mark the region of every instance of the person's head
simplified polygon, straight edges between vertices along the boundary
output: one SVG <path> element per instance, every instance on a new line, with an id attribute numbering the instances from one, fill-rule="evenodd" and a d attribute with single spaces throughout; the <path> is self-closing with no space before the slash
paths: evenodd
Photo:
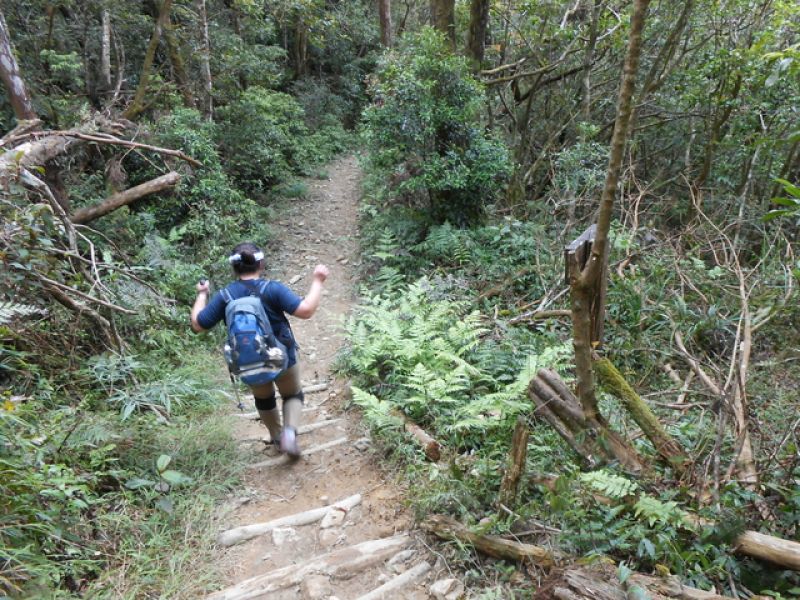
<path id="1" fill-rule="evenodd" d="M 228 260 L 231 264 L 234 271 L 237 275 L 245 275 L 259 272 L 263 268 L 264 262 L 264 255 L 260 248 L 253 243 L 249 242 L 237 244 Z"/>

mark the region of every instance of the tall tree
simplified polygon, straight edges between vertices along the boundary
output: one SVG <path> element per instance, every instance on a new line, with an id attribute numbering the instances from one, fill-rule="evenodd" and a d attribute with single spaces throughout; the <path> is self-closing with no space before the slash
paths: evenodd
<path id="1" fill-rule="evenodd" d="M 125 118 L 132 119 L 139 115 L 145 108 L 144 100 L 146 95 L 156 51 L 162 36 L 162 32 L 169 26 L 169 22 L 172 0 L 163 0 L 160 6 L 151 37 L 145 55 L 141 71 L 140 79 L 133 100 L 124 113 Z"/>
<path id="2" fill-rule="evenodd" d="M 206 4 L 205 0 L 197 0 L 197 13 L 199 18 L 200 34 L 200 69 L 203 82 L 203 93 L 202 112 L 207 119 L 211 119 L 213 112 L 213 82 L 210 67 L 210 57 L 211 51 L 207 17 Z"/>
<path id="3" fill-rule="evenodd" d="M 0 78 L 8 93 L 9 99 L 15 115 L 18 120 L 29 120 L 37 118 L 37 116 L 14 54 L 12 45 L 4 15 L 0 10 Z"/>
<path id="4" fill-rule="evenodd" d="M 103 7 L 101 17 L 101 44 L 100 67 L 99 85 L 101 93 L 108 93 L 111 89 L 112 82 L 111 79 L 111 20 L 109 8 Z"/>
<path id="5" fill-rule="evenodd" d="M 623 71 L 605 181 L 601 196 L 596 235 L 590 258 L 583 269 L 570 283 L 574 347 L 579 401 L 587 419 L 596 419 L 599 414 L 597 403 L 591 353 L 591 319 L 590 308 L 592 291 L 598 278 L 604 276 L 602 272 L 615 197 L 618 190 L 623 155 L 629 134 L 629 124 L 632 111 L 632 103 L 642 44 L 642 33 L 650 0 L 634 0 L 627 51 Z"/>
<path id="6" fill-rule="evenodd" d="M 456 45 L 454 0 L 431 0 L 430 4 L 431 20 L 433 27 L 445 34 L 451 48 L 455 51 Z"/>
<path id="7" fill-rule="evenodd" d="M 470 9 L 470 16 L 467 45 L 467 53 L 473 63 L 474 70 L 479 70 L 483 61 L 484 55 L 484 49 L 486 38 L 489 19 L 489 0 L 471 0 Z"/>
<path id="8" fill-rule="evenodd" d="M 382 45 L 388 48 L 392 46 L 393 42 L 393 36 L 391 8 L 391 0 L 377 0 L 378 4 L 379 20 L 380 24 L 381 40 Z"/>

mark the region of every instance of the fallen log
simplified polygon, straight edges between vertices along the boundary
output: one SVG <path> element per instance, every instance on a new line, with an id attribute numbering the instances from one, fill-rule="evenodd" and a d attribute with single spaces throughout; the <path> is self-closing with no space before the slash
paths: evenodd
<path id="1" fill-rule="evenodd" d="M 80 209 L 70 216 L 70 220 L 76 224 L 84 224 L 105 215 L 146 196 L 172 188 L 180 182 L 180 175 L 173 171 L 166 174 L 121 192 L 114 194 L 98 204 Z"/>
<path id="2" fill-rule="evenodd" d="M 338 419 L 332 419 L 315 422 L 300 426 L 297 430 L 297 435 L 307 434 L 312 432 L 340 422 L 342 420 L 337 418 Z M 256 443 L 261 442 L 266 444 L 271 441 L 269 436 L 265 437 L 259 437 L 243 438 L 237 441 L 237 443 Z"/>
<path id="3" fill-rule="evenodd" d="M 232 546 L 267 533 L 278 527 L 300 526 L 310 524 L 321 520 L 332 510 L 341 510 L 348 511 L 361 503 L 362 497 L 359 493 L 332 504 L 279 518 L 266 522 L 247 525 L 230 529 L 220 533 L 217 539 L 217 543 L 222 546 Z"/>
<path id="4" fill-rule="evenodd" d="M 491 535 L 482 535 L 474 533 L 468 528 L 450 517 L 443 515 L 429 515 L 422 524 L 422 528 L 443 539 L 456 541 L 473 545 L 477 550 L 492 557 L 520 562 L 528 560 L 542 567 L 548 568 L 554 566 L 556 558 L 553 553 L 542 547 L 518 542 Z"/>
<path id="5" fill-rule="evenodd" d="M 735 539 L 734 545 L 737 552 L 787 568 L 800 571 L 800 543 L 752 531 L 746 531 Z"/>
<path id="6" fill-rule="evenodd" d="M 403 420 L 405 431 L 411 435 L 422 448 L 427 458 L 434 462 L 438 462 L 441 457 L 441 444 L 433 438 L 418 425 L 412 421 L 404 414 L 400 411 L 396 409 L 392 411 L 393 415 Z"/>
<path id="7" fill-rule="evenodd" d="M 632 598 L 643 597 L 652 600 L 735 600 L 729 597 L 683 585 L 677 577 L 658 578 L 635 573 L 630 575 L 624 583 L 620 582 L 616 569 L 609 565 L 597 564 L 590 567 L 572 568 L 555 572 L 543 582 L 533 597 L 536 600 L 549 600 L 553 598 L 560 600 L 628 600 Z"/>
<path id="8" fill-rule="evenodd" d="M 411 539 L 406 533 L 392 537 L 369 541 L 334 551 L 324 555 L 311 558 L 297 565 L 292 565 L 250 578 L 224 590 L 207 596 L 207 600 L 246 600 L 258 597 L 299 584 L 312 573 L 318 573 L 330 576 L 346 576 L 362 571 L 386 559 L 410 543 Z"/>
<path id="9" fill-rule="evenodd" d="M 671 435 L 670 436 L 645 402 L 635 391 L 609 359 L 594 355 L 594 369 L 600 385 L 608 392 L 612 394 L 620 400 L 627 411 L 653 445 L 658 453 L 665 462 L 680 472 L 684 472 L 687 459 L 686 453 Z"/>
<path id="10" fill-rule="evenodd" d="M 378 588 L 357 598 L 357 600 L 388 600 L 399 597 L 399 592 L 408 586 L 414 584 L 428 573 L 431 569 L 431 565 L 427 562 L 422 562 L 390 580 Z"/>
<path id="11" fill-rule="evenodd" d="M 349 438 L 343 437 L 335 440 L 318 445 L 307 449 L 302 452 L 303 457 L 317 453 L 347 442 Z M 247 465 L 247 469 L 255 469 L 265 467 L 274 466 L 290 462 L 289 458 L 285 456 L 280 456 L 271 459 Z"/>

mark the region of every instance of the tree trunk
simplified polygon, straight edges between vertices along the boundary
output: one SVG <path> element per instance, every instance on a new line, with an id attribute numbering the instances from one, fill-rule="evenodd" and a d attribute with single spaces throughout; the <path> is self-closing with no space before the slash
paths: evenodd
<path id="1" fill-rule="evenodd" d="M 431 0 L 430 4 L 431 16 L 431 22 L 434 28 L 444 33 L 449 44 L 452 50 L 456 49 L 455 21 L 454 19 L 455 15 L 454 0 Z"/>
<path id="2" fill-rule="evenodd" d="M 508 465 L 501 482 L 500 490 L 498 496 L 498 503 L 507 507 L 513 506 L 516 501 L 518 486 L 521 477 L 525 470 L 528 438 L 529 434 L 525 418 L 520 415 L 516 422 L 512 438 L 511 448 L 509 452 Z"/>
<path id="3" fill-rule="evenodd" d="M 172 188 L 180 181 L 180 175 L 176 172 L 171 172 L 162 176 L 113 195 L 96 205 L 79 209 L 69 219 L 76 224 L 84 224 L 110 213 L 145 196 Z"/>
<path id="4" fill-rule="evenodd" d="M 14 54 L 13 48 L 4 16 L 0 10 L 0 79 L 6 89 L 13 110 L 17 120 L 34 120 L 37 116 Z"/>
<path id="5" fill-rule="evenodd" d="M 473 64 L 473 70 L 477 72 L 480 70 L 484 57 L 484 49 L 489 19 L 489 0 L 471 0 L 470 9 L 470 16 L 467 47 L 467 53 Z"/>
<path id="6" fill-rule="evenodd" d="M 203 83 L 203 94 L 202 111 L 204 116 L 210 120 L 213 115 L 213 82 L 210 67 L 210 57 L 211 51 L 207 17 L 206 4 L 205 0 L 197 0 L 197 11 L 200 22 L 200 70 Z"/>
<path id="7" fill-rule="evenodd" d="M 178 40 L 175 34 L 175 26 L 169 19 L 164 30 L 164 35 L 174 76 L 180 92 L 184 101 L 185 106 L 191 108 L 195 108 L 195 102 L 190 83 L 185 67 L 185 63 Z"/>
<path id="8" fill-rule="evenodd" d="M 393 46 L 393 32 L 391 8 L 391 0 L 377 0 L 378 6 L 380 28 L 381 38 L 381 42 L 384 47 L 389 48 Z"/>
<path id="9" fill-rule="evenodd" d="M 128 119 L 133 119 L 141 113 L 145 108 L 144 100 L 146 95 L 156 51 L 160 41 L 162 33 L 169 23 L 172 0 L 163 0 L 160 6 L 159 11 L 150 40 L 145 55 L 141 71 L 140 79 L 133 100 L 124 113 L 124 117 Z"/>
<path id="10" fill-rule="evenodd" d="M 307 72 L 308 33 L 306 25 L 303 20 L 302 15 L 298 15 L 295 27 L 295 31 L 293 49 L 295 69 L 295 77 L 299 79 L 305 76 Z"/>
<path id="11" fill-rule="evenodd" d="M 100 64 L 99 85 L 101 94 L 107 95 L 112 90 L 111 59 L 111 23 L 110 12 L 107 8 L 103 8 L 101 18 L 101 43 Z"/>
<path id="12" fill-rule="evenodd" d="M 589 260 L 581 273 L 570 282 L 573 317 L 573 338 L 579 399 L 587 418 L 597 415 L 597 404 L 591 354 L 591 339 L 590 294 L 597 278 L 601 276 L 615 197 L 617 192 L 625 146 L 627 142 L 632 103 L 642 44 L 642 36 L 649 0 L 634 0 L 630 28 L 628 49 L 626 54 L 618 100 L 616 117 L 612 137 L 605 183 L 601 196 L 596 235 Z"/>

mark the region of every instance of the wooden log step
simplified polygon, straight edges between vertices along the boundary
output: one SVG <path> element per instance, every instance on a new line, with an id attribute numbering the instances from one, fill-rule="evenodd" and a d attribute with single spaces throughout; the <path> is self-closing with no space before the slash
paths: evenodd
<path id="1" fill-rule="evenodd" d="M 311 574 L 318 573 L 329 576 L 348 576 L 364 570 L 385 560 L 409 544 L 412 540 L 406 533 L 391 537 L 369 541 L 336 550 L 327 554 L 310 558 L 296 565 L 292 565 L 250 578 L 224 590 L 207 596 L 207 600 L 248 600 L 299 584 Z"/>
<path id="2" fill-rule="evenodd" d="M 339 510 L 348 511 L 361 503 L 363 497 L 359 494 L 355 494 L 332 504 L 282 517 L 266 522 L 247 525 L 234 528 L 222 532 L 217 539 L 218 544 L 225 546 L 231 546 L 270 532 L 274 529 L 280 527 L 300 526 L 314 523 L 321 520 L 332 510 Z"/>
<path id="3" fill-rule="evenodd" d="M 347 437 L 343 437 L 319 445 L 310 447 L 302 452 L 302 456 L 304 457 L 327 450 L 336 446 L 346 443 L 348 439 Z M 283 455 L 260 462 L 247 465 L 246 469 L 255 469 L 285 464 L 291 462 L 290 458 Z"/>
<path id="4" fill-rule="evenodd" d="M 389 600 L 398 597 L 398 593 L 402 590 L 406 588 L 414 585 L 424 577 L 432 568 L 428 562 L 422 562 L 390 580 L 378 588 L 368 593 L 357 598 L 357 600 Z"/>
<path id="5" fill-rule="evenodd" d="M 300 426 L 297 431 L 298 435 L 308 434 L 309 433 L 329 426 L 340 422 L 342 420 L 337 418 L 336 419 L 332 419 L 315 422 L 303 425 Z M 238 443 L 249 443 L 262 442 L 267 443 L 271 440 L 269 436 L 265 437 L 257 437 L 245 438 L 238 440 Z"/>

